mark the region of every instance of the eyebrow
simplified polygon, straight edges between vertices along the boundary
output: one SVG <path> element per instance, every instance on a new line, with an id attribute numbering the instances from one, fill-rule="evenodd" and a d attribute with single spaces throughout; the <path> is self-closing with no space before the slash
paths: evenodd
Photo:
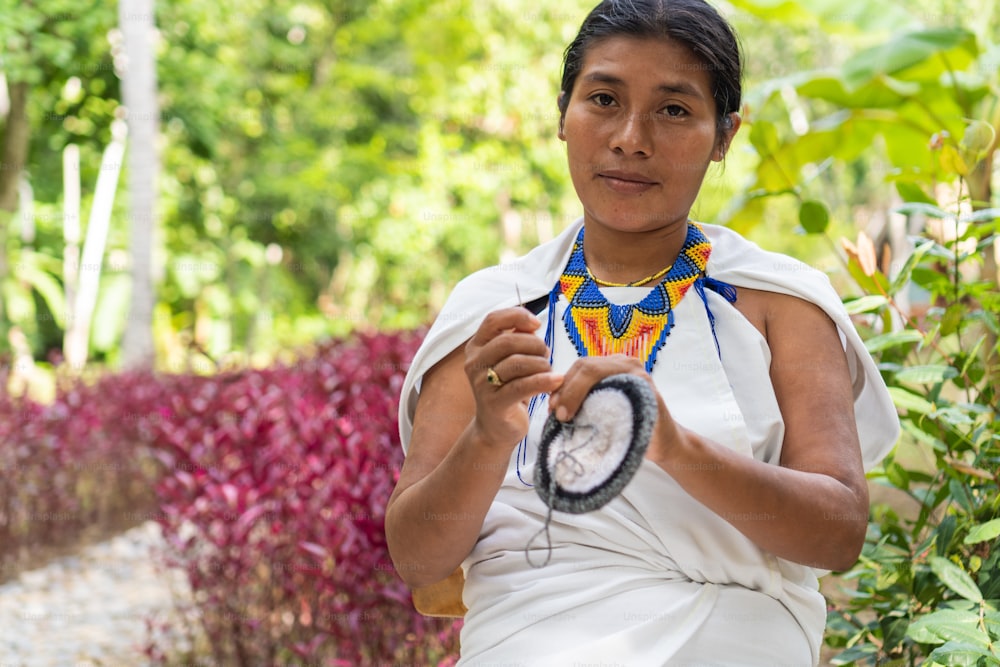
<path id="1" fill-rule="evenodd" d="M 685 82 L 679 82 L 668 84 L 662 84 L 655 89 L 659 92 L 679 94 L 696 97 L 702 100 L 703 96 L 697 88 Z M 588 74 L 584 76 L 584 80 L 590 82 L 603 83 L 611 85 L 623 86 L 627 85 L 625 81 L 619 77 L 609 73 L 597 71 Z"/>

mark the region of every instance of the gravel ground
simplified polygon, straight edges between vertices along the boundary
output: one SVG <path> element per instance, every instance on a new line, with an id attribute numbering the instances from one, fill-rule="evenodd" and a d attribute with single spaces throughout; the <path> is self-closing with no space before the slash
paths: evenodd
<path id="1" fill-rule="evenodd" d="M 163 542 L 157 523 L 148 522 L 106 541 L 87 547 L 75 555 L 58 559 L 38 569 L 22 572 L 18 578 L 0 586 L 0 667 L 135 667 L 148 663 L 140 649 L 148 638 L 146 618 L 165 619 L 174 613 L 174 601 L 189 596 L 186 580 L 179 571 L 164 571 L 153 554 Z"/>

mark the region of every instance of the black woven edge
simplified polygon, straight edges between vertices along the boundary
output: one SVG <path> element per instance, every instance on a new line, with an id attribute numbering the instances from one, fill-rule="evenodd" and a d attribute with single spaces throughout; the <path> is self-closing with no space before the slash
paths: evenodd
<path id="1" fill-rule="evenodd" d="M 534 486 L 542 501 L 554 510 L 575 514 L 590 512 L 600 508 L 621 492 L 630 481 L 641 464 L 650 439 L 657 416 L 657 403 L 655 394 L 646 381 L 636 376 L 625 374 L 617 374 L 604 379 L 594 385 L 590 392 L 607 389 L 620 390 L 628 399 L 632 407 L 632 436 L 625 456 L 618 469 L 596 488 L 588 492 L 571 492 L 556 486 L 552 489 L 552 480 L 547 463 L 549 448 L 554 440 L 562 431 L 565 425 L 550 414 L 543 428 L 534 470 Z"/>

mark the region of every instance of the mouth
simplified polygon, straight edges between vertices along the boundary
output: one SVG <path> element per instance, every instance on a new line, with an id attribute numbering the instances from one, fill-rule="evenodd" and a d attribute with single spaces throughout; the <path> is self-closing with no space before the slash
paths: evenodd
<path id="1" fill-rule="evenodd" d="M 658 182 L 640 173 L 620 170 L 602 170 L 596 174 L 607 186 L 616 191 L 628 193 L 638 193 L 643 192 L 657 185 Z"/>

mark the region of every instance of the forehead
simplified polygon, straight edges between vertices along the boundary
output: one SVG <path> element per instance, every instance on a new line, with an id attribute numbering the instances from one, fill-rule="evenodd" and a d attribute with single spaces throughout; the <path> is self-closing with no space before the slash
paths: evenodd
<path id="1" fill-rule="evenodd" d="M 675 87 L 678 82 L 696 88 L 706 98 L 711 99 L 712 74 L 708 66 L 685 43 L 665 37 L 645 37 L 616 36 L 602 39 L 591 44 L 585 54 L 578 74 L 582 81 L 590 75 L 611 75 L 630 87 L 655 89 L 663 87 Z"/>

